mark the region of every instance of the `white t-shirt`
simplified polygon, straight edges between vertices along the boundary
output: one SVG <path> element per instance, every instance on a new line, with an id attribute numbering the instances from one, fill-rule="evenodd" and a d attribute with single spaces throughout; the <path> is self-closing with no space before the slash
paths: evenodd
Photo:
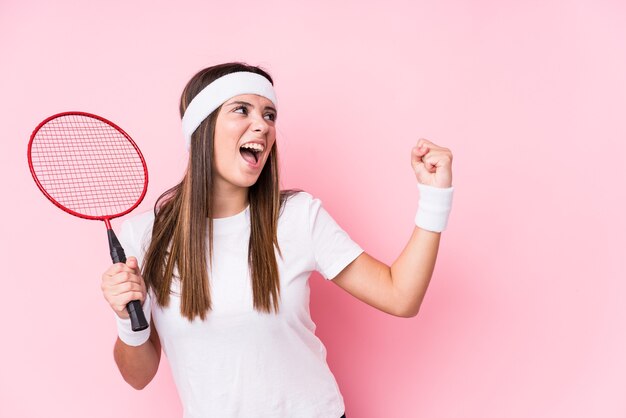
<path id="1" fill-rule="evenodd" d="M 308 280 L 312 271 L 318 271 L 328 280 L 332 279 L 364 251 L 335 222 L 321 205 L 321 201 L 303 191 L 287 200 L 278 225 L 278 241 L 283 257 L 277 256 L 281 288 L 279 313 L 266 314 L 254 311 L 252 290 L 247 258 L 250 229 L 249 208 L 234 216 L 214 220 L 214 247 L 213 268 L 209 275 L 213 308 L 204 321 L 197 318 L 191 322 L 180 315 L 180 283 L 174 278 L 169 306 L 165 309 L 148 300 L 144 305 L 151 315 L 159 335 L 162 346 L 171 366 L 172 372 L 184 409 L 184 418 L 339 418 L 344 412 L 344 402 L 336 381 L 327 364 L 325 346 L 315 334 L 316 326 L 310 316 L 309 304 L 310 290 Z M 122 222 L 119 238 L 127 256 L 135 255 L 142 266 L 154 219 L 153 210 Z M 137 345 L 146 341 L 150 333 L 146 330 L 135 334 Z"/>

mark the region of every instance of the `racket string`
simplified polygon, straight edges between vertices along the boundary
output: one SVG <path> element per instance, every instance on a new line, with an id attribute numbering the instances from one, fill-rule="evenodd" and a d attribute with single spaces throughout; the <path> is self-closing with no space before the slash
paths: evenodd
<path id="1" fill-rule="evenodd" d="M 60 204 L 75 212 L 90 216 L 106 216 L 124 212 L 137 202 L 144 192 L 146 177 L 145 165 L 139 152 L 124 134 L 112 126 L 100 120 L 80 115 L 67 115 L 51 120 L 39 129 L 32 141 L 31 152 L 32 166 L 38 180 L 47 193 Z"/>

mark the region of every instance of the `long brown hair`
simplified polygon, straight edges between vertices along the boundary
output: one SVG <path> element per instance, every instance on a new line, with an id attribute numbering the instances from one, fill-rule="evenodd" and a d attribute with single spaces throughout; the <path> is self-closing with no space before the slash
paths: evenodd
<path id="1" fill-rule="evenodd" d="M 153 288 L 159 306 L 168 306 L 172 281 L 176 268 L 181 285 L 181 314 L 192 321 L 197 315 L 204 320 L 212 307 L 209 279 L 209 273 L 213 251 L 213 217 L 211 199 L 213 195 L 213 177 L 212 173 L 215 125 L 221 107 L 210 114 L 192 135 L 188 166 L 182 181 L 161 195 L 155 204 L 154 210 L 155 216 L 151 241 L 144 258 L 142 274 L 148 288 Z M 280 285 L 275 250 L 280 254 L 277 238 L 277 228 L 280 211 L 285 201 L 294 191 L 281 192 L 279 187 L 278 152 L 275 142 L 267 161 L 256 183 L 249 188 L 248 196 L 250 208 L 251 228 L 248 250 L 248 262 L 252 283 L 254 307 L 259 312 L 279 312 Z M 236 62 L 217 65 L 201 70 L 188 83 L 181 94 L 180 109 L 181 118 L 192 99 L 206 86 L 216 79 L 232 72 L 247 71 L 261 74 L 273 84 L 271 76 L 258 67 Z M 208 242 L 208 264 L 206 258 Z"/>

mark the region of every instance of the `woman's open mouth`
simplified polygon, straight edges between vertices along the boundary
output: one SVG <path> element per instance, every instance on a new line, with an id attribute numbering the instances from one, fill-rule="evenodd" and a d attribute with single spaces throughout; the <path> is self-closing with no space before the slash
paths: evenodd
<path id="1" fill-rule="evenodd" d="M 245 144 L 240 147 L 240 152 L 244 160 L 253 166 L 257 166 L 258 163 L 265 148 L 265 146 L 261 144 L 251 142 Z"/>

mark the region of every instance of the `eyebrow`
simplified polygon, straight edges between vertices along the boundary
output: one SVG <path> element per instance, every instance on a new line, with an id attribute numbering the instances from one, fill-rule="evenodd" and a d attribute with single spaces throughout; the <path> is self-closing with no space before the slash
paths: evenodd
<path id="1" fill-rule="evenodd" d="M 247 102 L 243 101 L 232 101 L 234 102 L 227 103 L 226 106 L 237 105 L 246 105 L 251 107 L 253 108 L 255 107 L 251 104 Z M 276 109 L 274 107 L 270 106 L 265 106 L 264 110 L 271 110 L 275 113 L 277 113 Z"/>

